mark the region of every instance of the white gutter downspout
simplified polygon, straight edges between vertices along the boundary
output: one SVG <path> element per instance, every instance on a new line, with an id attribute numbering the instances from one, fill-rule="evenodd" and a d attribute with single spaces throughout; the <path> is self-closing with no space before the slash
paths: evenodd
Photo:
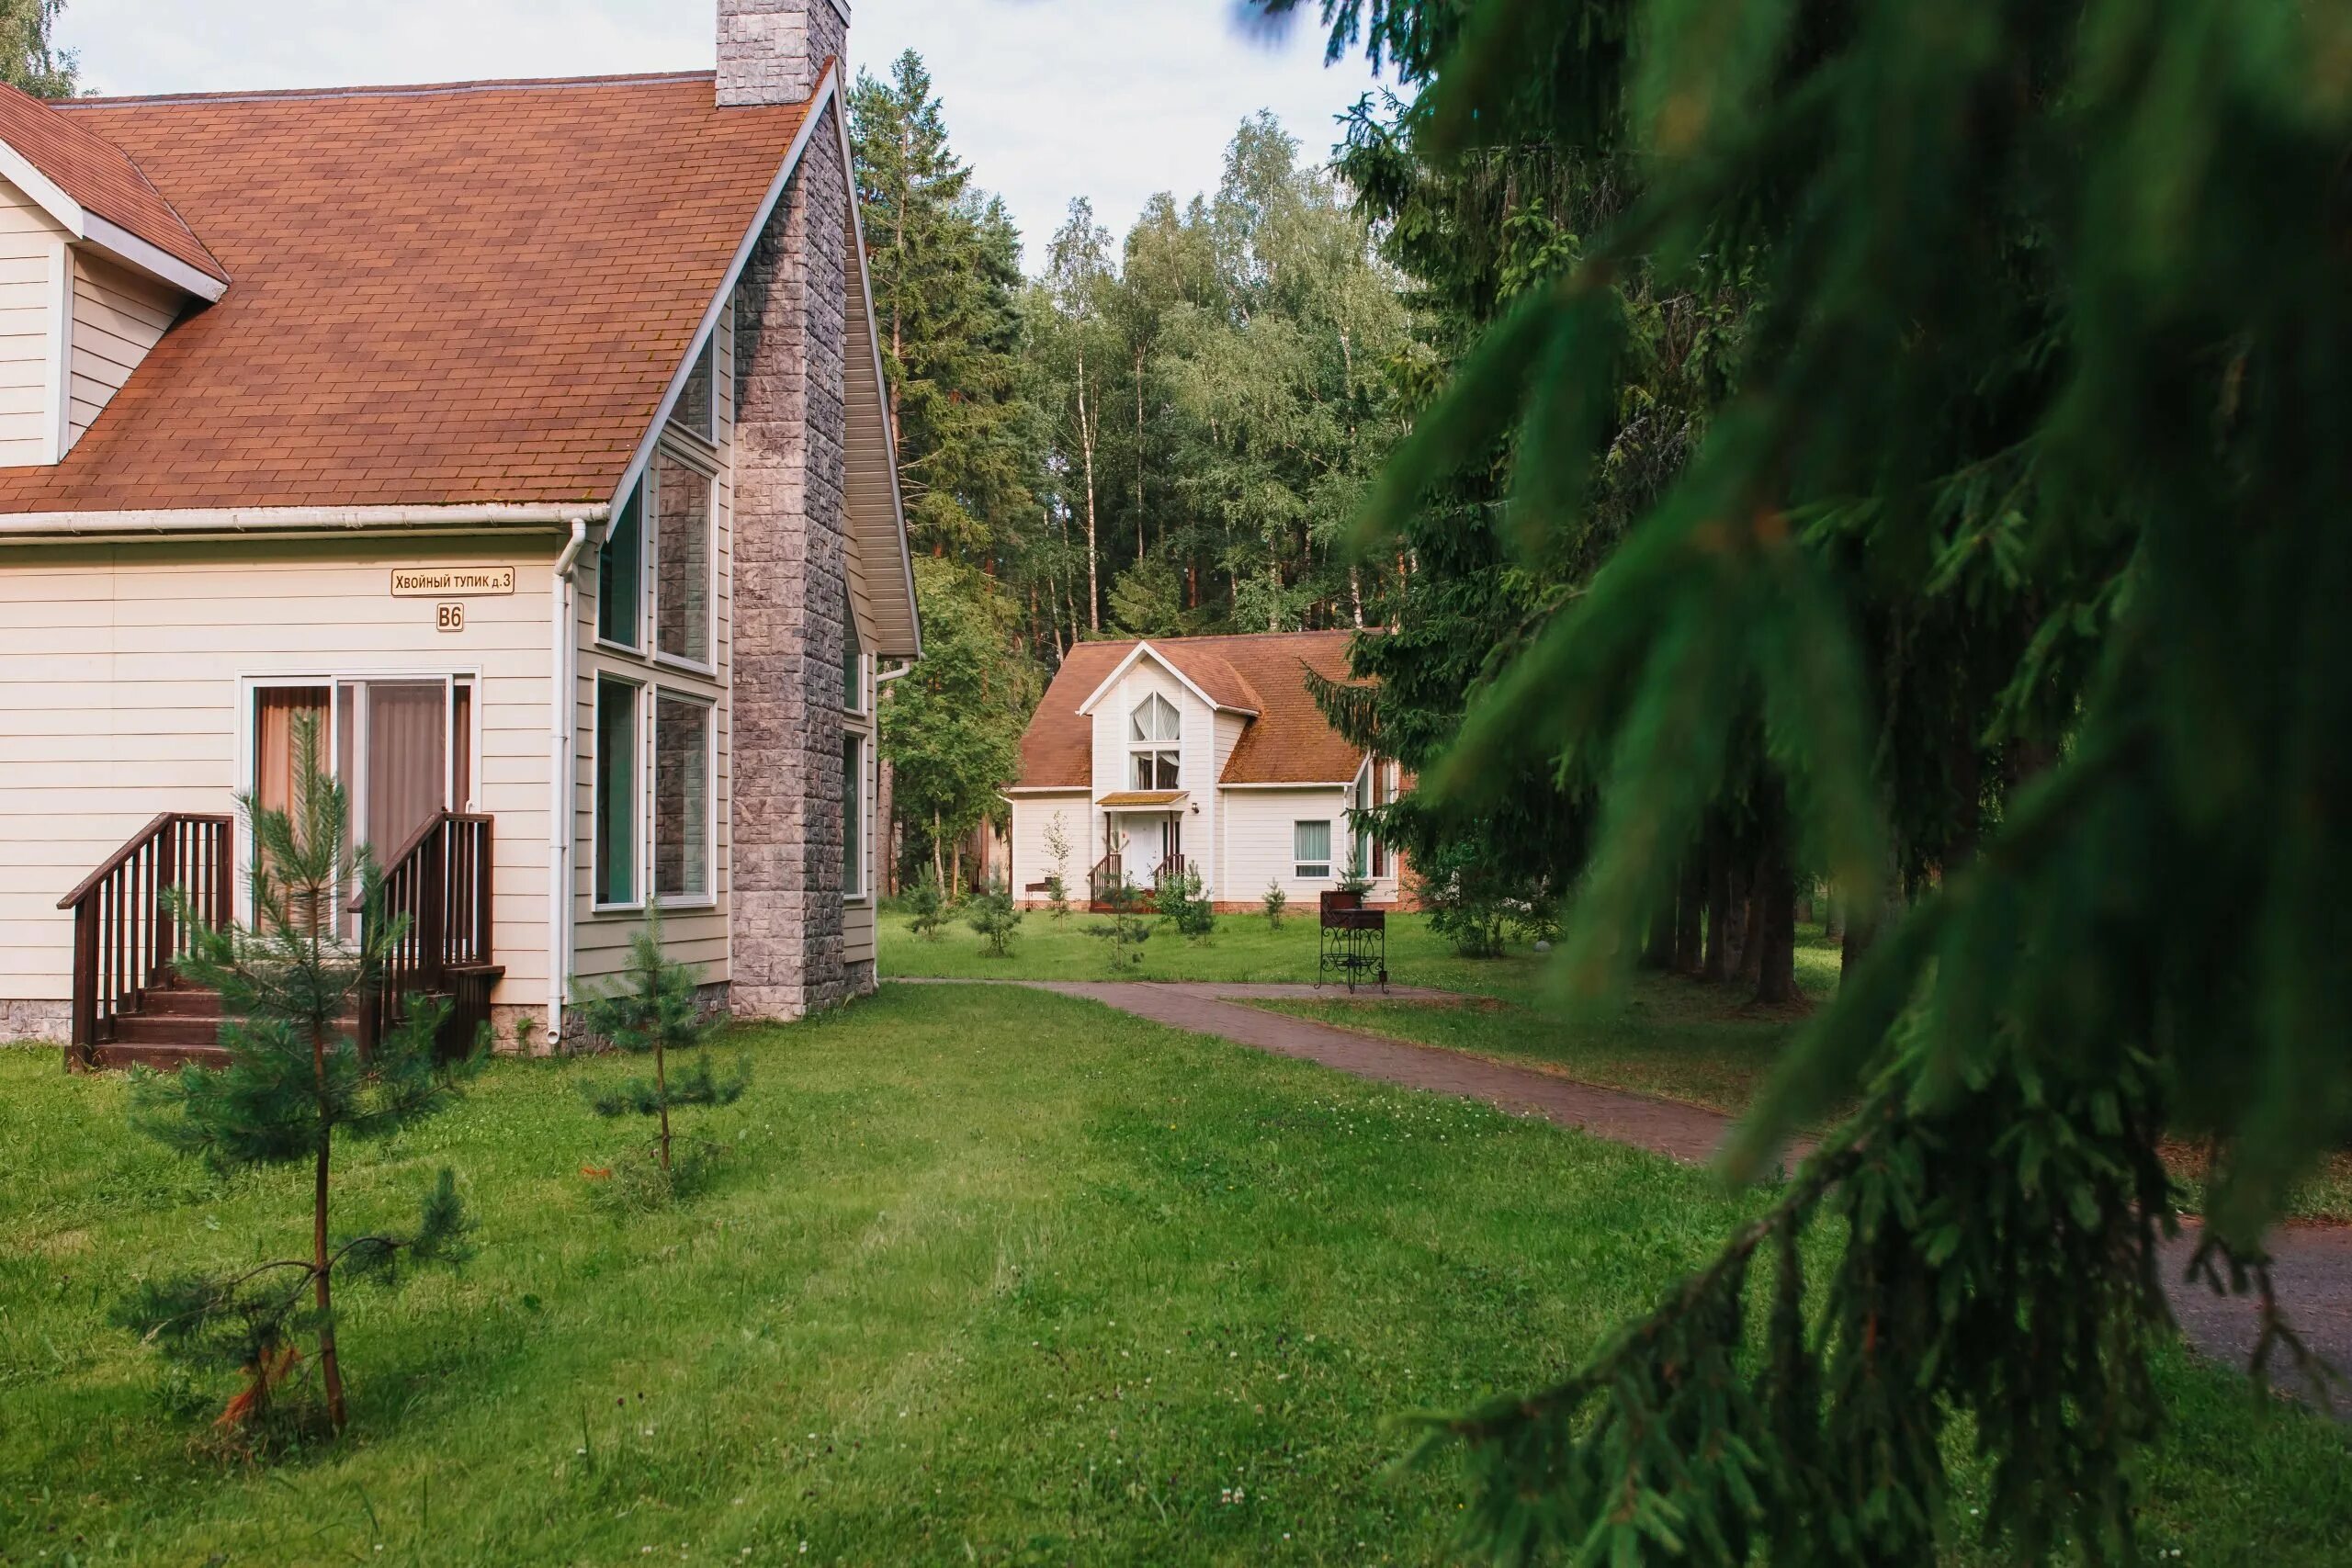
<path id="1" fill-rule="evenodd" d="M 571 861 L 576 784 L 571 728 L 576 708 L 576 615 L 572 572 L 587 539 L 588 522 L 577 516 L 570 520 L 571 536 L 552 568 L 551 592 L 553 627 L 551 637 L 549 849 L 547 1039 L 552 1048 L 562 1036 L 571 917 Z"/>

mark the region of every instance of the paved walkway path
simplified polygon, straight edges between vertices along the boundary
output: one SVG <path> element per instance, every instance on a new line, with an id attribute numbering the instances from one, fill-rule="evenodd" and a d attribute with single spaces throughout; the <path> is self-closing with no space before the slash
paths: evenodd
<path id="1" fill-rule="evenodd" d="M 971 980 L 893 983 L 1014 984 L 1097 1002 L 1186 1032 L 1216 1036 L 1276 1055 L 1299 1058 L 1365 1078 L 1481 1100 L 1514 1114 L 1533 1116 L 1691 1164 L 1710 1159 L 1730 1125 L 1730 1118 L 1702 1107 L 1589 1085 L 1532 1067 L 1506 1065 L 1447 1049 L 1408 1043 L 1264 1010 L 1249 1003 L 1264 1000 L 1344 999 L 1345 993 L 1302 985 Z M 2290 1318 L 2317 1353 L 2352 1372 L 2352 1229 L 2311 1226 L 2284 1229 L 2273 1236 L 2275 1284 Z M 2220 1297 L 2182 1277 L 2196 1235 L 2193 1225 L 2165 1249 L 2167 1287 L 2176 1316 L 2193 1343 L 2218 1360 L 2243 1366 L 2259 1336 L 2256 1305 L 2247 1299 Z M 1394 986 L 1385 999 L 1442 1003 L 1467 999 L 1442 991 Z M 2337 1415 L 2352 1419 L 2352 1399 L 2338 1394 Z M 2283 1383 L 2290 1372 L 2279 1366 L 2273 1372 Z M 1792 1163 L 1806 1150 L 1792 1149 Z"/>

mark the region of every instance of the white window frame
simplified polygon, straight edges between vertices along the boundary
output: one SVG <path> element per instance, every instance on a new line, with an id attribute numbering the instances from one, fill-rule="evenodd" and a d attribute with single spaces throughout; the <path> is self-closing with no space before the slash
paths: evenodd
<path id="1" fill-rule="evenodd" d="M 656 666 L 716 678 L 718 649 L 718 617 L 720 544 L 718 536 L 718 468 L 715 448 L 695 449 L 698 444 L 676 439 L 666 430 L 642 476 L 641 534 L 648 558 L 641 577 L 641 589 L 646 604 L 647 648 L 639 655 Z M 701 662 L 663 650 L 661 645 L 660 556 L 660 460 L 664 456 L 700 473 L 710 484 L 707 511 L 707 573 L 705 605 L 705 635 L 710 660 Z"/>
<path id="2" fill-rule="evenodd" d="M 1293 855 L 1294 879 L 1305 882 L 1335 880 L 1331 870 L 1336 863 L 1330 857 L 1333 838 L 1331 819 L 1294 818 Z M 1319 862 L 1300 860 L 1299 829 L 1317 825 L 1323 829 L 1325 837 L 1325 859 Z"/>
<path id="3" fill-rule="evenodd" d="M 647 826 L 650 813 L 650 761 L 647 752 L 651 722 L 646 694 L 651 688 L 648 682 L 621 671 L 600 670 L 591 673 L 591 775 L 589 783 L 589 897 L 592 915 L 639 914 L 648 908 L 650 882 Z M 605 903 L 599 897 L 599 859 L 604 848 L 597 826 L 596 801 L 604 778 L 604 728 L 601 721 L 601 686 L 607 682 L 630 688 L 634 692 L 632 748 L 633 772 L 632 900 Z"/>
<path id="4" fill-rule="evenodd" d="M 875 736 L 863 727 L 850 727 L 843 729 L 843 746 L 854 743 L 858 749 L 858 766 L 854 799 L 843 802 L 845 820 L 854 813 L 858 830 L 858 854 L 854 866 L 857 874 L 854 890 L 850 884 L 853 863 L 849 856 L 844 856 L 842 897 L 846 907 L 864 907 L 872 897 L 874 850 L 868 784 L 876 767 Z"/>
<path id="5" fill-rule="evenodd" d="M 1182 708 L 1164 694 L 1155 691 L 1147 694 L 1129 708 L 1130 731 L 1127 746 L 1129 781 L 1135 780 L 1135 759 L 1148 755 L 1153 759 L 1153 773 L 1151 782 L 1133 783 L 1128 786 L 1137 790 L 1179 790 L 1183 788 L 1182 740 L 1184 727 Z M 1136 739 L 1136 733 L 1142 726 L 1141 716 L 1155 702 L 1167 709 L 1173 718 L 1174 734 L 1171 738 Z M 1161 753 L 1173 754 L 1176 765 L 1174 784 L 1158 784 L 1157 761 Z"/>
<path id="6" fill-rule="evenodd" d="M 642 858 L 646 864 L 645 893 L 652 905 L 663 910 L 696 910 L 715 908 L 718 902 L 718 703 L 707 694 L 674 686 L 658 685 L 651 688 L 652 699 L 641 719 L 648 743 Z M 664 697 L 692 704 L 705 714 L 706 865 L 708 886 L 704 893 L 671 896 L 655 886 L 654 841 L 659 821 L 660 707 Z"/>
<path id="7" fill-rule="evenodd" d="M 474 765 L 469 771 L 473 795 L 448 808 L 459 812 L 478 812 L 482 783 L 481 739 L 484 719 L 483 682 L 479 666 L 458 670 L 423 671 L 408 670 L 239 673 L 235 741 L 239 795 L 249 797 L 256 791 L 254 721 L 256 696 L 265 690 L 326 690 L 328 727 L 322 739 L 330 774 L 344 784 L 353 832 L 365 821 L 366 777 L 347 781 L 340 776 L 344 721 L 338 694 L 345 683 L 360 687 L 356 718 L 365 735 L 367 686 L 370 683 L 424 684 L 439 682 L 444 685 L 445 746 L 444 800 L 454 796 L 456 767 L 455 689 L 461 684 L 472 688 L 466 743 Z M 246 921 L 254 918 L 251 905 L 252 833 L 238 833 L 235 900 Z"/>

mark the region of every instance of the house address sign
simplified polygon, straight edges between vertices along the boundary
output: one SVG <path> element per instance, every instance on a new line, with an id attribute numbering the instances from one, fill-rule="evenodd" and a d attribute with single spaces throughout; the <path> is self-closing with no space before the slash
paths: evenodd
<path id="1" fill-rule="evenodd" d="M 395 597 L 421 597 L 442 598 L 453 595 L 511 595 L 514 592 L 515 570 L 512 566 L 486 567 L 393 569 L 390 574 L 390 594 Z"/>

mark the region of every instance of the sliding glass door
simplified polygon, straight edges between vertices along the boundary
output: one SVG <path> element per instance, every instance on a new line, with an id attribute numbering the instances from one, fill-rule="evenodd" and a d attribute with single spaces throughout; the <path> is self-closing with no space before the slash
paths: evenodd
<path id="1" fill-rule="evenodd" d="M 470 677 L 405 676 L 395 678 L 341 678 L 254 684 L 253 694 L 249 790 L 263 808 L 283 810 L 294 806 L 297 787 L 295 734 L 300 720 L 316 724 L 323 758 L 348 795 L 353 829 L 381 864 L 390 862 L 439 810 L 469 810 L 474 788 L 474 691 Z"/>

